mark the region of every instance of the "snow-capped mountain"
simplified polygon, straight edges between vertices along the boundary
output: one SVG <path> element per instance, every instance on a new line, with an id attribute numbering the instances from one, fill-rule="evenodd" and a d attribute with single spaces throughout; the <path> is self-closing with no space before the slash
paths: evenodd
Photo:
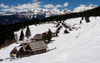
<path id="1" fill-rule="evenodd" d="M 56 9 L 36 9 L 32 10 L 20 12 L 16 11 L 17 12 L 7 12 L 0 14 L 0 24 L 10 24 L 18 22 L 22 21 L 21 22 L 27 19 L 28 20 L 29 19 L 36 18 L 41 19 L 47 17 L 58 15 L 65 14 L 67 13 L 67 9 L 62 10 Z M 6 17 L 6 21 L 5 19 Z M 11 16 L 12 16 L 12 17 L 11 18 Z M 3 17 L 3 18 L 2 19 L 2 17 Z"/>
<path id="2" fill-rule="evenodd" d="M 73 11 L 72 9 L 72 13 L 77 12 L 82 12 L 88 10 L 93 9 L 97 7 L 97 5 L 94 5 L 92 4 L 88 6 L 84 5 L 81 4 L 78 8 L 77 6 Z"/>
<path id="3" fill-rule="evenodd" d="M 37 9 L 25 11 L 19 11 L 21 12 L 18 11 L 14 12 L 10 12 L 0 13 L 0 24 L 11 24 L 19 22 L 23 22 L 24 20 L 28 20 L 34 18 L 40 19 L 52 16 L 59 15 L 72 13 L 77 12 L 82 12 L 87 10 L 92 9 L 97 7 L 97 5 L 94 5 L 92 4 L 88 6 L 84 5 L 80 5 L 80 7 L 78 7 L 73 10 L 72 11 L 65 8 L 64 10 L 54 9 Z"/>
<path id="4" fill-rule="evenodd" d="M 67 9 L 62 10 L 56 9 L 44 9 L 38 10 L 40 9 L 36 9 L 27 11 L 19 12 L 8 12 L 1 14 L 0 15 L 4 15 L 2 16 L 7 15 L 18 15 L 25 16 L 30 19 L 33 18 L 38 18 L 37 15 L 42 15 L 50 17 L 51 16 L 59 15 L 67 13 Z"/>

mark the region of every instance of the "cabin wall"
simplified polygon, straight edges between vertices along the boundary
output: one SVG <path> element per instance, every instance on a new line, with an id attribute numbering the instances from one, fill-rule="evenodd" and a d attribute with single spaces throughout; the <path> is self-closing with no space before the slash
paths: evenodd
<path id="1" fill-rule="evenodd" d="M 19 57 L 23 57 L 25 54 L 24 50 L 22 48 L 18 51 L 17 55 L 17 59 Z"/>
<path id="2" fill-rule="evenodd" d="M 41 49 L 43 50 L 33 51 L 31 54 L 33 55 L 42 53 L 46 52 L 46 49 Z"/>

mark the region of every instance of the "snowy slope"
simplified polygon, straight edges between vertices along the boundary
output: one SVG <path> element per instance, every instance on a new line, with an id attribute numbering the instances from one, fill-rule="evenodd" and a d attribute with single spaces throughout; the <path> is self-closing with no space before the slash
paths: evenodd
<path id="1" fill-rule="evenodd" d="M 57 47 L 57 49 L 50 51 L 49 52 L 37 55 L 29 56 L 31 57 L 26 57 L 10 62 L 10 60 L 6 60 L 1 62 L 2 63 L 100 63 L 100 36 L 100 17 L 91 17 L 90 20 L 92 22 L 88 23 L 85 23 L 85 20 L 83 20 L 83 24 L 81 24 L 81 29 L 70 31 L 70 33 L 65 35 L 63 31 L 65 30 L 64 26 L 61 30 L 58 37 L 52 38 L 53 42 L 52 42 L 48 45 L 49 49 L 51 49 L 55 47 Z M 54 24 L 41 24 L 43 25 L 33 26 L 35 25 L 30 26 L 31 32 L 32 32 L 32 36 L 29 38 L 31 38 L 37 33 L 41 33 L 46 31 L 50 28 L 53 31 L 55 31 L 56 28 L 54 28 Z M 9 57 L 9 54 L 13 47 L 18 46 L 18 44 L 13 44 L 9 46 L 0 50 L 0 58 L 4 58 Z M 82 19 L 80 18 L 75 18 L 73 19 L 69 19 L 65 21 L 66 23 L 71 25 L 72 26 L 74 25 L 72 24 L 78 23 Z M 14 32 L 18 34 L 19 37 L 20 31 L 16 32 Z M 79 36 L 78 37 L 78 38 L 75 37 Z"/>

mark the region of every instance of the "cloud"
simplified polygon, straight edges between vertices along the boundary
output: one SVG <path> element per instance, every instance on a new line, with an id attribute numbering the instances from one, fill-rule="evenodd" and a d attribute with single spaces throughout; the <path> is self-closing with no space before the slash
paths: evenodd
<path id="1" fill-rule="evenodd" d="M 33 2 L 34 3 L 21 4 L 23 5 L 18 4 L 18 6 L 13 6 L 13 4 L 10 8 L 2 9 L 2 11 L 21 11 L 32 10 L 38 8 L 38 9 L 42 6 L 41 3 L 43 2 Z"/>
<path id="2" fill-rule="evenodd" d="M 43 5 L 45 9 L 46 8 L 58 8 L 63 6 L 59 4 L 54 6 L 53 4 L 46 4 L 48 5 Z"/>
<path id="3" fill-rule="evenodd" d="M 54 7 L 58 8 L 63 6 L 59 4 Z"/>
<path id="4" fill-rule="evenodd" d="M 10 7 L 12 8 L 2 9 L 2 11 L 13 11 L 13 12 L 18 10 L 14 9 L 16 8 Z"/>
<path id="5" fill-rule="evenodd" d="M 9 7 L 9 6 L 2 4 L 1 3 L 0 7 L 3 7 L 2 11 L 6 11 L 4 12 L 9 11 L 24 11 L 37 9 L 46 8 L 46 9 L 55 8 L 65 7 L 69 5 L 68 4 L 67 2 L 65 3 L 64 4 L 64 5 L 59 4 L 55 5 L 51 4 L 42 5 L 42 2 L 40 2 L 37 0 L 32 0 L 32 2 L 30 3 L 23 4 L 19 4 L 16 6 L 13 5 Z"/>
<path id="6" fill-rule="evenodd" d="M 5 5 L 2 3 L 1 5 L 0 3 L 0 7 L 5 8 L 9 8 L 9 6 Z"/>
<path id="7" fill-rule="evenodd" d="M 18 4 L 18 6 L 15 6 L 16 9 L 23 10 L 21 9 L 25 10 L 23 9 L 31 10 L 35 8 L 40 8 L 41 7 L 40 3 L 41 5 L 41 2 L 36 2 L 34 3 L 30 4 L 32 3 L 22 4 L 23 5 Z"/>
<path id="8" fill-rule="evenodd" d="M 46 8 L 54 8 L 54 5 L 52 4 L 48 4 L 46 5 L 42 5 Z"/>
<path id="9" fill-rule="evenodd" d="M 67 2 L 62 5 L 65 7 L 69 6 L 68 5 L 68 2 Z"/>

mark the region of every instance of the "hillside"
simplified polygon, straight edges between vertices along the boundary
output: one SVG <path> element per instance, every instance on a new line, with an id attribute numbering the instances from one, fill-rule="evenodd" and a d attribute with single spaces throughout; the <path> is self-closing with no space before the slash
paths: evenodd
<path id="1" fill-rule="evenodd" d="M 29 57 L 25 57 L 20 59 L 20 58 L 16 60 L 14 60 L 10 62 L 9 58 L 8 60 L 1 61 L 3 62 L 0 63 L 34 63 L 32 62 L 37 63 L 98 63 L 100 62 L 99 58 L 100 56 L 99 52 L 100 54 L 100 41 L 99 43 L 100 39 L 100 24 L 99 20 L 100 22 L 100 17 L 90 17 L 90 21 L 91 21 L 90 23 L 86 23 L 85 20 L 82 20 L 83 24 L 81 24 L 81 28 L 77 29 L 79 30 L 68 31 L 71 33 L 67 34 L 64 34 L 64 32 L 65 28 L 63 27 L 60 32 L 58 36 L 59 37 L 52 38 L 52 41 L 49 45 L 48 43 L 48 48 L 51 49 L 55 47 L 58 49 L 55 49 L 46 53 L 35 55 Z M 42 33 L 46 31 L 47 31 L 50 27 L 51 31 L 55 31 L 57 29 L 53 26 L 55 26 L 55 24 L 50 24 L 50 23 L 48 24 L 43 24 L 35 26 L 33 25 L 30 26 L 30 29 L 32 33 L 32 37 L 31 35 L 30 40 L 34 35 L 38 33 Z M 14 43 L 7 47 L 1 49 L 0 52 L 0 58 L 4 59 L 8 57 L 10 52 L 14 47 L 20 45 Z M 74 18 L 66 20 L 65 23 L 69 24 L 69 25 L 73 26 L 73 24 L 78 23 L 79 23 L 81 19 L 80 17 L 78 18 Z M 19 31 L 14 32 L 18 34 L 19 37 L 20 31 Z M 24 31 L 25 33 L 25 28 Z M 25 37 L 25 39 L 24 42 L 26 39 Z"/>

